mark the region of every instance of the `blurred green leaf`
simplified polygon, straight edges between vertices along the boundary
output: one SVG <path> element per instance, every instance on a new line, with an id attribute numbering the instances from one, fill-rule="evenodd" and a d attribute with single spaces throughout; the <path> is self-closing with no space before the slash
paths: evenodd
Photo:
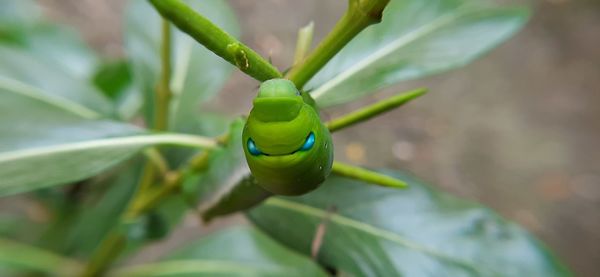
<path id="1" fill-rule="evenodd" d="M 406 181 L 410 185 L 405 191 L 369 186 L 358 181 L 332 176 L 317 190 L 304 196 L 271 198 L 249 213 L 249 218 L 263 230 L 279 241 L 305 254 L 311 253 L 311 245 L 319 224 L 324 223 L 325 232 L 318 256 L 320 262 L 341 272 L 359 276 L 569 276 L 569 272 L 550 252 L 533 237 L 521 228 L 503 219 L 485 207 L 459 199 L 433 189 L 410 176 L 392 171 L 385 171 L 390 175 Z M 336 212 L 330 213 L 332 206 Z"/>
<path id="2" fill-rule="evenodd" d="M 70 27 L 62 26 L 44 21 L 40 15 L 39 8 L 32 1 L 6 0 L 0 3 L 0 19 L 0 88 L 42 99 L 48 102 L 73 111 L 90 118 L 98 117 L 102 115 L 112 115 L 113 108 L 109 101 L 93 87 L 88 82 L 98 62 L 97 56 L 79 37 Z"/>
<path id="3" fill-rule="evenodd" d="M 134 163 L 124 167 L 114 176 L 94 185 L 94 187 L 105 187 L 106 189 L 101 193 L 90 195 L 82 205 L 76 210 L 80 211 L 70 228 L 61 236 L 66 240 L 62 243 L 61 248 L 70 255 L 83 256 L 87 256 L 95 249 L 112 227 L 118 224 L 121 214 L 125 209 L 136 187 L 143 163 L 142 159 L 136 159 Z"/>
<path id="4" fill-rule="evenodd" d="M 98 88 L 108 97 L 113 101 L 118 117 L 123 120 L 129 120 L 135 116 L 136 116 L 143 101 L 139 96 L 139 91 L 133 91 L 137 89 L 134 85 L 133 80 L 132 64 L 127 60 L 114 60 L 110 61 L 106 61 L 99 66 L 93 76 L 93 83 Z"/>
<path id="5" fill-rule="evenodd" d="M 13 213 L 9 211 L 3 209 L 0 213 L 0 237 L 8 238 L 12 239 L 28 241 L 33 237 L 37 236 L 40 231 L 44 229 L 40 222 L 35 222 L 28 218 L 25 213 Z"/>
<path id="6" fill-rule="evenodd" d="M 23 273 L 23 271 L 49 274 L 51 276 L 72 276 L 81 270 L 81 265 L 76 261 L 65 258 L 39 248 L 0 238 L 0 274 L 5 269 L 18 271 Z"/>
<path id="7" fill-rule="evenodd" d="M 171 129 L 181 132 L 196 133 L 195 129 L 187 123 L 197 116 L 200 102 L 209 99 L 218 92 L 232 71 L 233 67 L 177 29 L 172 27 L 173 38 L 172 43 L 172 72 L 171 89 L 173 93 L 172 113 L 170 125 Z M 129 57 L 133 62 L 133 72 L 136 85 L 147 97 L 152 95 L 158 82 L 160 71 L 161 27 L 161 17 L 147 1 L 130 1 L 126 14 L 125 37 L 126 47 Z M 239 28 L 234 14 L 225 1 L 220 0 L 216 1 L 185 1 L 193 8 L 233 35 L 239 35 Z M 146 114 L 151 114 L 152 102 L 147 102 Z"/>
<path id="8" fill-rule="evenodd" d="M 349 102 L 401 81 L 422 77 L 465 65 L 489 51 L 510 37 L 526 23 L 528 16 L 528 10 L 524 8 L 500 8 L 491 6 L 489 1 L 469 0 L 437 0 L 433 1 L 411 0 L 392 0 L 384 13 L 382 22 L 367 29 L 356 37 L 317 74 L 306 88 L 315 88 L 311 93 L 320 107 L 325 107 Z"/>
<path id="9" fill-rule="evenodd" d="M 0 36 L 12 29 L 17 28 L 24 28 L 30 25 L 32 25 L 39 21 L 41 17 L 41 12 L 39 8 L 33 0 L 4 0 L 0 2 Z"/>
<path id="10" fill-rule="evenodd" d="M 6 236 L 6 234 L 13 234 L 20 224 L 20 218 L 10 214 L 0 214 L 0 236 Z"/>
<path id="11" fill-rule="evenodd" d="M 147 146 L 162 144 L 183 145 L 199 147 L 213 142 L 199 137 L 179 134 L 151 134 L 135 126 L 106 120 L 92 120 L 84 119 L 36 99 L 27 97 L 0 89 L 0 195 L 8 195 L 79 180 L 92 176 L 134 155 Z"/>
<path id="12" fill-rule="evenodd" d="M 3 0 L 0 4 L 0 43 L 7 44 L 23 50 L 33 55 L 38 59 L 44 60 L 60 66 L 57 69 L 66 71 L 73 76 L 89 77 L 98 60 L 95 54 L 81 39 L 76 32 L 69 27 L 56 24 L 43 19 L 40 9 L 35 1 L 27 0 Z"/>
<path id="13" fill-rule="evenodd" d="M 248 227 L 238 227 L 219 232 L 190 243 L 179 251 L 169 256 L 163 261 L 151 264 L 133 266 L 114 271 L 109 276 L 189 276 L 328 276 L 324 271 L 306 257 L 300 255 L 278 244 L 259 231 Z"/>
<path id="14" fill-rule="evenodd" d="M 13 37 L 14 47 L 28 53 L 36 58 L 54 66 L 54 70 L 58 70 L 63 71 L 73 77 L 84 80 L 90 79 L 99 61 L 99 59 L 91 48 L 90 48 L 81 39 L 76 32 L 69 27 L 56 25 L 48 23 L 40 23 L 32 27 L 21 31 Z"/>
<path id="15" fill-rule="evenodd" d="M 97 118 L 103 115 L 111 115 L 113 109 L 111 103 L 101 93 L 85 81 L 76 78 L 58 69 L 55 64 L 40 59 L 22 50 L 10 47 L 0 46 L 0 90 L 5 91 L 2 93 L 12 93 L 24 95 L 42 100 L 48 103 L 88 118 Z"/>
<path id="16" fill-rule="evenodd" d="M 129 229 L 128 235 L 130 239 L 130 243 L 128 245 L 128 251 L 132 252 L 150 241 L 161 239 L 168 235 L 170 231 L 177 227 L 184 217 L 187 212 L 194 208 L 187 203 L 181 194 L 172 194 L 161 201 L 154 209 L 154 210 L 138 218 L 135 222 L 131 222 L 128 227 Z"/>
<path id="17" fill-rule="evenodd" d="M 108 61 L 102 64 L 97 70 L 93 78 L 93 82 L 107 97 L 114 99 L 121 95 L 127 88 L 130 84 L 132 80 L 131 66 L 126 60 L 116 60 L 114 61 Z"/>

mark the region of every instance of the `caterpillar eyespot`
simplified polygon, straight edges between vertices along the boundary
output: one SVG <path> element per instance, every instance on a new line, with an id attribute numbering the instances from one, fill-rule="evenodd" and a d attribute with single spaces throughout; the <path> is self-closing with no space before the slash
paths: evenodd
<path id="1" fill-rule="evenodd" d="M 251 154 L 256 156 L 257 155 L 263 154 L 262 153 L 256 146 L 253 140 L 250 138 L 249 140 L 248 138 L 247 145 L 248 150 L 250 153 Z"/>
<path id="2" fill-rule="evenodd" d="M 306 102 L 303 96 L 291 81 L 283 79 L 274 79 L 262 83 L 259 89 L 257 97 L 253 100 L 253 107 L 249 115 L 243 132 L 244 150 L 246 159 L 249 167 L 258 184 L 265 189 L 275 194 L 284 195 L 299 195 L 304 194 L 318 187 L 330 173 L 333 160 L 333 151 L 330 133 L 321 121 L 316 107 Z"/>
<path id="3" fill-rule="evenodd" d="M 313 132 L 312 131 L 306 139 L 305 142 L 299 150 L 300 151 L 305 151 L 310 150 L 313 146 L 315 142 L 315 137 Z"/>

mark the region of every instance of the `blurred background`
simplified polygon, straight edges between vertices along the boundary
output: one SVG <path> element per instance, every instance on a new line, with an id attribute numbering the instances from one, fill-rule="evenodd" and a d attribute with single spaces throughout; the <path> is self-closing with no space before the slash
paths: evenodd
<path id="1" fill-rule="evenodd" d="M 486 204 L 508 218 L 521 224 L 541 239 L 580 276 L 599 276 L 600 270 L 600 0 L 542 0 L 529 2 L 534 11 L 532 19 L 520 33 L 491 53 L 467 67 L 437 76 L 401 84 L 357 103 L 325 111 L 325 117 L 330 118 L 403 90 L 424 86 L 430 88 L 430 93 L 405 107 L 369 122 L 338 133 L 334 136 L 337 157 L 352 163 L 409 170 L 421 178 L 453 194 Z M 232 0 L 231 4 L 240 18 L 243 34 L 242 40 L 271 60 L 283 71 L 292 61 L 297 29 L 315 20 L 315 42 L 323 37 L 343 12 L 346 0 L 264 0 L 260 1 Z M 39 0 L 52 20 L 70 25 L 77 29 L 90 45 L 106 56 L 115 58 L 123 55 L 121 22 L 124 0 Z M 247 114 L 258 83 L 237 71 L 216 100 L 202 109 L 224 111 L 232 115 Z M 191 229 L 173 233 L 172 239 L 184 239 Z M 167 242 L 154 247 L 166 247 Z"/>

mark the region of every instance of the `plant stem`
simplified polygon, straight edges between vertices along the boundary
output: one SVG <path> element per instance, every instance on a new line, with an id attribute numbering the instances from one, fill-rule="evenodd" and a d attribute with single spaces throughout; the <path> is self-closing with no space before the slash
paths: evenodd
<path id="1" fill-rule="evenodd" d="M 153 147 L 146 150 L 144 153 L 149 162 L 156 168 L 159 174 L 164 175 L 170 171 L 168 163 L 164 157 L 162 155 L 157 149 Z"/>
<path id="2" fill-rule="evenodd" d="M 123 222 L 128 222 L 147 212 L 160 203 L 160 201 L 166 197 L 179 189 L 180 182 L 183 180 L 181 172 L 170 172 L 167 176 L 165 181 L 161 186 L 157 186 L 153 189 L 148 190 L 143 194 L 136 198 L 126 211 L 123 216 Z"/>
<path id="3" fill-rule="evenodd" d="M 206 169 L 208 165 L 211 151 L 207 150 L 192 157 L 187 164 L 177 171 L 166 174 L 162 185 L 152 186 L 146 186 L 144 190 L 138 190 L 125 211 L 122 215 L 118 226 L 114 228 L 96 249 L 81 276 L 84 277 L 92 277 L 100 274 L 117 258 L 124 248 L 127 241 L 126 230 L 127 224 L 139 216 L 149 211 L 160 203 L 164 199 L 179 189 L 182 181 L 190 174 Z M 144 174 L 140 185 L 147 181 Z M 147 166 L 152 165 L 148 162 Z"/>
<path id="4" fill-rule="evenodd" d="M 389 98 L 342 116 L 325 123 L 330 132 L 334 132 L 369 119 L 396 108 L 426 93 L 428 89 L 422 88 L 393 96 Z"/>
<path id="5" fill-rule="evenodd" d="M 119 226 L 113 229 L 103 240 L 93 254 L 92 258 L 86 267 L 84 271 L 80 276 L 83 277 L 92 277 L 99 276 L 105 269 L 105 267 L 115 260 L 125 247 L 126 240 L 126 236 L 124 228 L 120 228 L 123 226 Z"/>
<path id="6" fill-rule="evenodd" d="M 192 157 L 180 170 L 167 173 L 163 184 L 151 190 L 147 190 L 146 193 L 137 197 L 124 214 L 123 217 L 123 221 L 127 222 L 147 212 L 157 205 L 162 200 L 179 189 L 182 181 L 186 179 L 186 177 L 194 173 L 203 171 L 208 167 L 211 150 L 206 150 L 199 153 Z"/>
<path id="7" fill-rule="evenodd" d="M 303 88 L 308 81 L 351 40 L 369 25 L 377 23 L 381 21 L 383 11 L 389 2 L 389 0 L 349 0 L 348 8 L 345 13 L 332 30 L 308 57 L 301 63 L 293 67 L 285 77 L 294 82 L 299 89 Z"/>
<path id="8" fill-rule="evenodd" d="M 169 110 L 171 94 L 170 86 L 171 74 L 171 30 L 169 21 L 163 18 L 162 23 L 161 54 L 161 72 L 159 81 L 156 88 L 155 99 L 154 129 L 161 131 L 168 130 Z M 118 226 L 109 233 L 93 253 L 81 276 L 86 277 L 91 277 L 99 275 L 104 271 L 106 267 L 116 259 L 125 246 L 126 241 L 125 226 L 123 219 Z M 157 169 L 162 172 L 168 170 L 168 165 L 160 153 L 155 149 L 151 149 L 146 151 L 148 158 L 142 171 L 140 179 L 133 197 L 130 201 L 129 207 L 125 213 L 125 215 L 129 214 L 129 210 L 145 195 L 152 189 L 152 185 L 157 175 Z"/>
<path id="9" fill-rule="evenodd" d="M 386 175 L 362 168 L 358 167 L 335 161 L 334 161 L 332 169 L 332 173 L 342 176 L 363 181 L 369 183 L 377 185 L 386 187 L 401 188 L 406 188 L 407 184 L 402 181 Z"/>
<path id="10" fill-rule="evenodd" d="M 282 77 L 281 73 L 267 61 L 254 51 L 195 11 L 180 0 L 149 0 L 154 6 L 164 17 L 168 19 L 182 31 L 188 34 L 208 49 L 224 59 L 252 77 L 260 81 Z"/>
<path id="11" fill-rule="evenodd" d="M 112 262 L 118 258 L 121 253 L 125 248 L 127 241 L 127 225 L 141 215 L 157 205 L 162 200 L 178 188 L 182 179 L 178 173 L 172 173 L 173 177 L 167 179 L 163 185 L 159 186 L 148 186 L 142 193 L 138 190 L 128 207 L 122 215 L 118 224 L 103 240 L 94 252 L 81 276 L 82 277 L 92 277 L 100 275 Z"/>
<path id="12" fill-rule="evenodd" d="M 155 130 L 163 131 L 167 129 L 169 114 L 170 99 L 172 94 L 170 89 L 171 71 L 171 41 L 170 22 L 163 18 L 162 23 L 162 34 L 161 57 L 161 76 L 156 90 L 155 109 Z"/>

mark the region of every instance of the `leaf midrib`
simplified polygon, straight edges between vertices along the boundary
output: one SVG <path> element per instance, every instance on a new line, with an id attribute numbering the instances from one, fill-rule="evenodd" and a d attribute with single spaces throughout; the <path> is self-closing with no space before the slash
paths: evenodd
<path id="1" fill-rule="evenodd" d="M 0 76 L 0 89 L 3 89 L 8 92 L 21 95 L 38 100 L 79 116 L 89 119 L 94 119 L 102 117 L 99 113 L 85 106 L 62 97 L 56 97 L 43 93 L 41 89 L 14 79 L 3 76 Z"/>
<path id="2" fill-rule="evenodd" d="M 461 260 L 418 243 L 409 240 L 397 234 L 357 220 L 338 214 L 330 214 L 324 210 L 307 205 L 280 198 L 271 198 L 264 202 L 263 206 L 270 206 L 283 209 L 286 209 L 321 219 L 329 216 L 329 221 L 367 233 L 372 235 L 398 244 L 402 246 L 442 260 L 447 261 L 474 272 L 478 273 L 482 273 L 480 269 L 468 262 Z M 494 273 L 491 275 L 495 276 L 499 274 Z M 492 272 L 484 272 L 489 275 Z"/>
<path id="3" fill-rule="evenodd" d="M 216 260 L 182 260 L 168 261 L 150 264 L 136 266 L 120 269 L 109 275 L 114 277 L 121 276 L 156 276 L 191 273 L 228 273 L 241 274 L 255 276 L 263 276 L 263 274 L 290 274 L 289 270 L 282 269 L 281 267 L 273 266 L 258 265 L 250 263 L 244 263 L 240 262 L 214 259 Z"/>
<path id="4" fill-rule="evenodd" d="M 316 101 L 328 91 L 341 83 L 345 80 L 350 78 L 364 69 L 397 50 L 429 34 L 450 23 L 464 15 L 468 9 L 464 5 L 454 10 L 440 15 L 436 20 L 432 21 L 428 24 L 423 25 L 412 31 L 407 33 L 371 54 L 367 56 L 360 61 L 330 80 L 314 90 L 311 94 Z"/>
<path id="5" fill-rule="evenodd" d="M 43 155 L 50 155 L 68 152 L 115 147 L 123 147 L 140 145 L 141 146 L 159 144 L 169 144 L 194 147 L 212 148 L 217 146 L 215 141 L 209 138 L 194 135 L 176 134 L 160 134 L 156 135 L 144 135 L 99 139 L 85 141 L 38 147 L 21 150 L 11 151 L 0 153 L 0 163 L 13 161 L 19 159 L 35 157 Z"/>

